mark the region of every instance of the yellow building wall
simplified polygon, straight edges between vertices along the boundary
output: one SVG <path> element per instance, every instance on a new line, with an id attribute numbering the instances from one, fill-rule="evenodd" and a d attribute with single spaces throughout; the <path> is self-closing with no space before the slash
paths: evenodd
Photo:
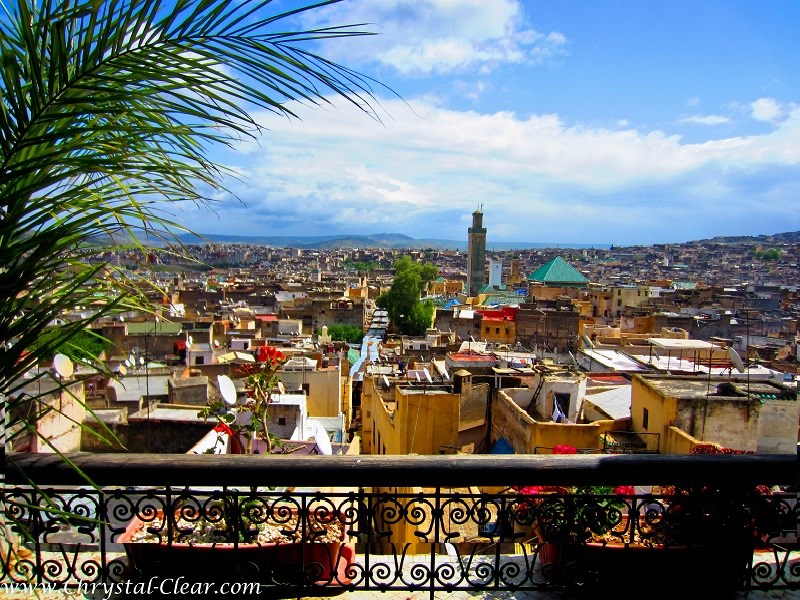
<path id="1" fill-rule="evenodd" d="M 485 319 L 481 321 L 481 340 L 493 343 L 498 343 L 513 344 L 516 339 L 516 321 Z"/>
<path id="2" fill-rule="evenodd" d="M 692 449 L 701 442 L 679 428 L 670 426 L 668 427 L 661 444 L 660 453 L 665 454 L 690 454 Z"/>
<path id="3" fill-rule="evenodd" d="M 662 452 L 669 428 L 674 425 L 677 411 L 677 401 L 673 398 L 665 397 L 652 387 L 641 377 L 637 375 L 632 378 L 631 403 L 631 429 L 637 433 L 656 433 L 661 435 L 660 446 Z M 645 427 L 644 421 L 645 409 L 647 410 L 647 426 Z"/>
<path id="4" fill-rule="evenodd" d="M 307 405 L 308 415 L 312 417 L 336 417 L 342 411 L 342 404 L 340 400 L 340 380 L 338 368 L 327 368 L 329 369 L 309 370 L 305 372 L 299 371 L 281 371 L 280 377 L 287 389 L 301 386 L 304 382 L 308 385 Z"/>
<path id="5" fill-rule="evenodd" d="M 613 429 L 614 420 L 605 420 L 587 424 L 579 424 L 540 422 L 533 419 L 501 389 L 493 406 L 493 413 L 491 439 L 495 441 L 502 436 L 520 454 L 534 454 L 538 448 L 551 448 L 557 445 L 567 444 L 581 449 L 602 449 L 602 437 L 605 432 Z"/>
<path id="6" fill-rule="evenodd" d="M 387 408 L 375 387 L 375 379 L 366 377 L 362 392 L 362 454 L 438 454 L 443 447 L 457 447 L 459 440 L 460 395 L 443 393 L 408 393 L 395 386 L 395 407 L 392 412 Z"/>
<path id="7" fill-rule="evenodd" d="M 602 449 L 602 435 L 613 428 L 614 420 L 605 420 L 587 424 L 578 424 L 543 422 L 534 422 L 528 453 L 533 453 L 536 447 L 545 448 L 551 448 L 557 445 L 567 444 L 582 449 Z"/>
<path id="8" fill-rule="evenodd" d="M 397 409 L 394 414 L 395 435 L 391 452 L 387 443 L 387 453 L 396 454 L 438 454 L 443 447 L 457 446 L 459 439 L 459 426 L 460 398 L 459 394 L 438 394 L 406 393 L 395 387 Z"/>

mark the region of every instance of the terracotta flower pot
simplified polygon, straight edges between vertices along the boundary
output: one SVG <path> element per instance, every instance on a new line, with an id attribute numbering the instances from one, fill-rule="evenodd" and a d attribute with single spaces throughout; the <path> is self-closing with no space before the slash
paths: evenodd
<path id="1" fill-rule="evenodd" d="M 140 578 L 185 576 L 187 580 L 204 581 L 257 581 L 268 584 L 285 585 L 316 585 L 328 587 L 345 586 L 353 581 L 347 574 L 347 565 L 353 562 L 355 548 L 347 542 L 347 528 L 343 525 L 336 541 L 317 542 L 313 541 L 241 542 L 217 542 L 213 543 L 166 541 L 166 523 L 160 530 L 161 542 L 140 541 L 136 539 L 143 530 L 152 527 L 156 520 L 146 521 L 135 516 L 116 541 L 124 545 L 131 567 Z M 163 511 L 158 511 L 156 518 L 163 523 Z"/>

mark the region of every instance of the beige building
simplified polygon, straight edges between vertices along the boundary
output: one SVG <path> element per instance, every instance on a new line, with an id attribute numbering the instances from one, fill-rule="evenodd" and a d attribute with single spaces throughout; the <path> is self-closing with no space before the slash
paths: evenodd
<path id="1" fill-rule="evenodd" d="M 429 384 L 414 382 L 392 384 L 387 388 L 383 378 L 365 377 L 361 398 L 362 430 L 362 454 L 449 454 L 478 443 L 485 438 L 486 412 L 489 388 L 488 384 L 473 385 L 468 372 L 453 374 L 454 384 Z"/>
<path id="2" fill-rule="evenodd" d="M 700 443 L 715 443 L 719 446 L 762 453 L 796 454 L 800 414 L 796 391 L 771 382 L 748 380 L 743 377 L 688 377 L 635 375 L 632 382 L 631 425 L 634 432 L 653 433 L 660 435 L 660 452 L 668 454 L 684 454 Z"/>

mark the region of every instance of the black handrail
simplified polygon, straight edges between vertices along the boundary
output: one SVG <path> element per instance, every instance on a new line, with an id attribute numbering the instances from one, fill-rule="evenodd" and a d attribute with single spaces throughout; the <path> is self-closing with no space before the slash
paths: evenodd
<path id="1" fill-rule="evenodd" d="M 508 486 L 520 484 L 563 485 L 683 485 L 713 483 L 717 487 L 797 484 L 797 458 L 793 455 L 532 455 L 338 456 L 189 455 L 117 454 L 97 454 L 77 452 L 65 455 L 78 469 L 57 455 L 20 453 L 5 455 L 6 484 L 71 485 L 93 484 L 100 486 L 159 486 L 223 485 L 232 486 L 419 487 Z"/>

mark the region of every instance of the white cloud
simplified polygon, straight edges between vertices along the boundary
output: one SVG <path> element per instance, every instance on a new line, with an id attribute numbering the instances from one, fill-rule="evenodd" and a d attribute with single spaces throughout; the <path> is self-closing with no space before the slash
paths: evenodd
<path id="1" fill-rule="evenodd" d="M 727 124 L 731 122 L 730 118 L 720 115 L 693 115 L 680 119 L 680 123 L 687 123 L 713 126 L 714 125 Z"/>
<path id="2" fill-rule="evenodd" d="M 751 115 L 755 120 L 772 122 L 782 115 L 781 105 L 773 98 L 760 98 L 751 103 Z"/>
<path id="3" fill-rule="evenodd" d="M 701 102 L 701 99 L 698 97 L 692 97 L 687 100 L 686 105 L 688 107 L 694 107 L 698 106 Z"/>
<path id="4" fill-rule="evenodd" d="M 433 103 L 411 102 L 413 110 L 399 100 L 384 100 L 382 104 L 391 117 L 378 124 L 349 106 L 337 110 L 296 108 L 304 121 L 290 121 L 265 114 L 257 117 L 268 130 L 260 144 L 240 147 L 251 183 L 239 191 L 248 205 L 247 217 L 236 220 L 243 233 L 260 233 L 288 219 L 293 233 L 374 231 L 378 227 L 419 237 L 462 238 L 462 217 L 483 202 L 489 222 L 493 221 L 506 240 L 615 242 L 622 243 L 627 236 L 683 223 L 694 223 L 705 205 L 736 206 L 740 219 L 752 219 L 764 197 L 755 188 L 737 197 L 737 189 L 755 172 L 800 167 L 800 108 L 796 108 L 769 134 L 714 139 L 698 144 L 683 143 L 680 137 L 661 132 L 571 125 L 552 113 L 522 118 L 510 112 L 487 113 L 450 111 Z M 800 207 L 792 195 L 778 202 L 786 222 Z M 772 183 L 757 183 L 766 190 Z"/>
<path id="5" fill-rule="evenodd" d="M 375 23 L 378 35 L 358 40 L 333 40 L 326 43 L 325 55 L 334 59 L 346 59 L 350 65 L 377 62 L 391 67 L 402 74 L 426 74 L 454 72 L 506 63 L 538 63 L 563 54 L 568 39 L 561 32 L 542 33 L 526 27 L 523 22 L 522 4 L 517 0 L 366 0 L 353 0 L 306 15 L 315 21 L 307 24 L 315 26 L 337 23 Z"/>

